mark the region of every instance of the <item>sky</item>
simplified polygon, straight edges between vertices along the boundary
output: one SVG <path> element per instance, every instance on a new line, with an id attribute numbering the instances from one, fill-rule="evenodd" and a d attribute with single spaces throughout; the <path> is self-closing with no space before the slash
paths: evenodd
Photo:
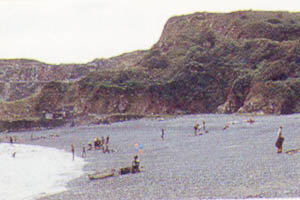
<path id="1" fill-rule="evenodd" d="M 167 0 L 0 0 L 0 59 L 13 58 L 22 58 L 33 59 L 52 64 L 67 63 L 85 63 L 91 61 L 96 58 L 108 58 L 132 51 L 149 49 L 158 41 L 164 26 L 168 19 L 173 16 L 189 14 L 196 12 L 229 12 L 241 10 L 279 10 L 295 12 L 300 12 L 300 0 L 286 0 L 282 1 L 270 0 Z"/>

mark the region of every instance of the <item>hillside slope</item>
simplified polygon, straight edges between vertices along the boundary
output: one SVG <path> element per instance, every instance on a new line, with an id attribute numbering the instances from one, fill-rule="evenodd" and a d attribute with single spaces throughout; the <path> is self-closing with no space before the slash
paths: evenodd
<path id="1" fill-rule="evenodd" d="M 108 59 L 97 59 L 89 63 L 75 66 L 62 68 L 61 72 L 54 71 L 54 74 L 67 74 L 59 78 L 47 79 L 41 86 L 37 87 L 30 85 L 22 87 L 29 91 L 27 96 L 17 97 L 18 101 L 4 102 L 0 104 L 0 115 L 9 120 L 17 119 L 40 118 L 46 113 L 51 113 L 66 110 L 72 113 L 71 119 L 84 119 L 89 121 L 91 116 L 95 121 L 95 115 L 99 123 L 102 116 L 116 114 L 147 115 L 166 114 L 203 113 L 231 113 L 286 114 L 300 112 L 300 13 L 274 12 L 241 11 L 230 13 L 196 13 L 188 15 L 172 17 L 167 22 L 159 40 L 150 50 L 132 52 Z M 30 77 L 22 72 L 19 76 Z M 39 78 L 31 78 L 33 82 Z"/>

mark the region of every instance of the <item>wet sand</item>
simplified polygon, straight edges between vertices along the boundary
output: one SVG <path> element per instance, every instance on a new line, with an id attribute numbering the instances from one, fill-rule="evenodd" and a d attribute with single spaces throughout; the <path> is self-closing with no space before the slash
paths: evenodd
<path id="1" fill-rule="evenodd" d="M 61 193 L 41 198 L 39 200 L 76 199 L 82 200 L 111 199 L 201 199 L 232 198 L 268 198 L 272 197 L 279 198 L 300 196 L 300 153 L 289 155 L 284 153 L 279 156 L 276 152 L 275 143 L 279 126 L 283 125 L 283 135 L 285 139 L 283 146 L 284 151 L 300 147 L 300 138 L 299 129 L 300 115 L 272 116 L 254 116 L 255 123 L 251 124 L 245 122 L 250 116 L 228 115 L 191 115 L 162 120 L 156 119 L 144 119 L 98 126 L 72 127 L 41 131 L 16 133 L 8 133 L 17 137 L 20 143 L 53 147 L 69 151 L 71 156 L 71 144 L 74 143 L 76 156 L 81 156 L 82 147 L 93 141 L 94 137 L 110 136 L 110 148 L 115 149 L 114 153 L 104 154 L 100 151 L 88 151 L 85 159 L 88 164 L 84 167 L 85 175 L 68 183 L 68 191 Z M 87 174 L 98 171 L 129 166 L 135 154 L 138 154 L 142 165 L 146 168 L 144 173 L 134 174 L 114 177 L 102 180 L 89 181 Z M 193 126 L 197 123 L 202 124 L 202 120 L 206 120 L 206 127 L 209 132 L 201 136 L 193 136 Z M 162 127 L 165 131 L 164 141 L 160 138 Z M 222 130 L 227 122 L 231 122 L 228 129 Z M 30 139 L 31 134 L 36 138 L 41 138 L 32 142 Z M 1 134 L 2 139 L 5 134 Z"/>

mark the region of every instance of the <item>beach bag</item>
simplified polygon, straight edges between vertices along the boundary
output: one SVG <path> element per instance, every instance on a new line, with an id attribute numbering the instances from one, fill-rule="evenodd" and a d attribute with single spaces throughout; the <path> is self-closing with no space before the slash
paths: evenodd
<path id="1" fill-rule="evenodd" d="M 120 174 L 122 175 L 131 173 L 131 167 L 123 167 L 125 168 L 120 168 Z"/>

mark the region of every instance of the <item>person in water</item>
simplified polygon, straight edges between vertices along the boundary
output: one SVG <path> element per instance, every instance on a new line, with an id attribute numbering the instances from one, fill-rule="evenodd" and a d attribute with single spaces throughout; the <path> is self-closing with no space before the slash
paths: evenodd
<path id="1" fill-rule="evenodd" d="M 282 145 L 283 147 L 284 137 L 282 135 L 282 127 L 281 125 L 278 131 L 278 135 L 275 145 L 277 148 L 277 153 L 282 153 L 282 147 L 283 149 Z"/>

